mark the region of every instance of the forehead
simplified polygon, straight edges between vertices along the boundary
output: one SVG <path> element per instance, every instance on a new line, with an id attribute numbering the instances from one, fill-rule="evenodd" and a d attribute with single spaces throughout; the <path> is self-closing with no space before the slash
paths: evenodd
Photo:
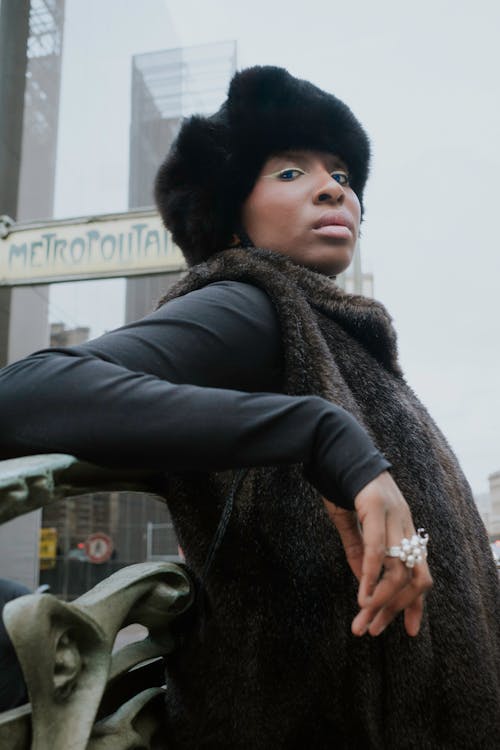
<path id="1" fill-rule="evenodd" d="M 347 169 L 346 163 L 342 158 L 335 154 L 330 152 L 305 149 L 290 149 L 275 153 L 269 156 L 264 165 L 264 169 L 275 167 L 279 168 L 283 163 L 288 164 L 293 163 L 302 166 L 308 166 L 319 162 L 329 170 L 337 168 Z"/>

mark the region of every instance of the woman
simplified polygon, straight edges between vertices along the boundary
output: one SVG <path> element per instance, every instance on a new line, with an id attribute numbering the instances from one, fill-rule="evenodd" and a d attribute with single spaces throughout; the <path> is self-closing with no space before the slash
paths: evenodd
<path id="1" fill-rule="evenodd" d="M 79 347 L 38 353 L 3 371 L 1 455 L 62 450 L 99 463 L 144 465 L 168 470 L 165 493 L 188 564 L 204 584 L 205 608 L 168 664 L 167 705 L 172 748 L 494 748 L 499 716 L 499 590 L 491 554 L 467 484 L 447 444 L 401 376 L 391 321 L 379 303 L 342 293 L 331 278 L 348 266 L 357 240 L 370 148 L 362 127 L 341 101 L 277 67 L 244 70 L 232 80 L 227 101 L 212 118 L 193 117 L 185 123 L 156 180 L 156 197 L 161 214 L 192 269 L 149 318 Z M 426 558 L 426 533 L 415 534 L 416 525 L 427 528 L 434 586 L 423 604 L 432 582 Z M 56 424 L 50 417 L 57 404 L 61 417 Z M 19 424 L 21 403 L 28 417 Z"/>

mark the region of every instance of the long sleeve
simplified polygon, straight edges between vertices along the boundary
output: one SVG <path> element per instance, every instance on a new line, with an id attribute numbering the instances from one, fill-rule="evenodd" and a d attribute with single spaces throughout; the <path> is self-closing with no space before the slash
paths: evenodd
<path id="1" fill-rule="evenodd" d="M 65 452 L 102 465 L 202 471 L 265 465 L 303 463 L 309 480 L 323 493 L 350 508 L 358 491 L 389 465 L 353 417 L 319 397 L 293 397 L 280 394 L 282 362 L 279 323 L 270 299 L 259 288 L 239 282 L 219 282 L 172 301 L 145 318 L 78 347 L 43 350 L 0 371 L 0 457 L 49 452 Z"/>

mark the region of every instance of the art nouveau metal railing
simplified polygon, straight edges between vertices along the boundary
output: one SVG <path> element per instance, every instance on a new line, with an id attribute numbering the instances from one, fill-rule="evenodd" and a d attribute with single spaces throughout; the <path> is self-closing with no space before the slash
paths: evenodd
<path id="1" fill-rule="evenodd" d="M 22 667 L 31 703 L 0 714 L 0 750 L 131 750 L 136 748 L 166 750 L 163 702 L 164 689 L 162 657 L 171 652 L 175 644 L 168 625 L 187 610 L 193 600 L 193 587 L 184 566 L 166 562 L 149 562 L 123 568 L 71 603 L 65 603 L 50 594 L 23 596 L 8 603 L 4 609 L 4 621 Z M 96 491 L 119 490 L 156 491 L 157 479 L 144 473 L 107 471 L 78 461 L 67 455 L 47 455 L 0 462 L 0 523 L 58 499 Z M 112 653 L 117 632 L 130 623 L 139 623 L 147 628 L 149 634 L 142 640 Z"/>

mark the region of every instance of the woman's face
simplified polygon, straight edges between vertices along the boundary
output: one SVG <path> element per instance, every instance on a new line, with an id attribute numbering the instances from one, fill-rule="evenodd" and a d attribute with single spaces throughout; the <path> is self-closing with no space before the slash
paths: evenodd
<path id="1" fill-rule="evenodd" d="M 305 150 L 280 153 L 269 158 L 265 163 L 250 194 L 242 205 L 241 224 L 255 246 L 272 250 L 286 255 L 299 264 L 328 275 L 335 275 L 346 269 L 351 262 L 358 236 L 361 213 L 359 200 L 349 185 L 348 170 L 342 161 L 331 153 Z"/>

